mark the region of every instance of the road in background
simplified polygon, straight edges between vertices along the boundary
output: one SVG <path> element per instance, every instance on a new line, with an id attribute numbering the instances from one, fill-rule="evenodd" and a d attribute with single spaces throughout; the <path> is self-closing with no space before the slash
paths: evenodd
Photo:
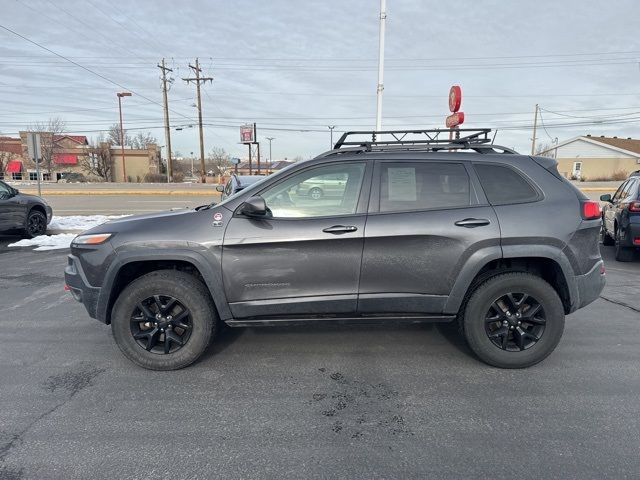
<path id="1" fill-rule="evenodd" d="M 640 299 L 637 293 L 640 264 L 612 262 L 612 247 L 603 247 L 609 280 L 601 299 L 567 318 L 565 334 L 557 350 L 541 364 L 525 370 L 499 370 L 476 361 L 452 325 L 223 329 L 200 362 L 177 372 L 151 372 L 132 365 L 120 354 L 108 327 L 88 318 L 84 308 L 62 290 L 66 251 L 44 252 L 5 248 L 0 239 L 0 366 L 0 478 L 82 479 L 87 478 L 425 478 L 454 479 L 637 478 L 640 467 Z"/>

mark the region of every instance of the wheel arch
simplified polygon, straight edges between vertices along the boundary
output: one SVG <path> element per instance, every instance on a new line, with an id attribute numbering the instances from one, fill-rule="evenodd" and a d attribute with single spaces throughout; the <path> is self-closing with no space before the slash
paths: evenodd
<path id="1" fill-rule="evenodd" d="M 143 254 L 124 254 L 111 265 L 105 276 L 105 280 L 100 290 L 97 307 L 97 318 L 107 324 L 111 322 L 111 310 L 117 298 L 127 285 L 140 276 L 154 271 L 165 270 L 176 270 L 190 273 L 203 282 L 210 294 L 220 319 L 232 318 L 222 289 L 221 272 L 214 269 L 210 263 L 197 252 L 187 251 L 159 252 L 147 252 Z"/>
<path id="2" fill-rule="evenodd" d="M 533 246 L 524 246 L 511 249 L 503 247 L 504 254 L 499 258 L 486 258 L 459 277 L 446 304 L 444 313 L 453 314 L 459 313 L 469 296 L 478 285 L 494 276 L 509 272 L 521 272 L 532 273 L 544 279 L 556 290 L 562 302 L 566 314 L 575 310 L 579 304 L 579 294 L 572 268 L 568 260 L 562 252 L 551 247 L 542 247 L 537 249 Z"/>

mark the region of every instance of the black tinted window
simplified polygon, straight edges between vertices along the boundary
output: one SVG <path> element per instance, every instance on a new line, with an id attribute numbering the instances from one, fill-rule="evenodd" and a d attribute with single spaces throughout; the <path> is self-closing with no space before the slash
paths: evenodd
<path id="1" fill-rule="evenodd" d="M 468 206 L 470 202 L 470 190 L 468 174 L 462 164 L 421 162 L 409 162 L 403 163 L 383 164 L 381 175 L 380 190 L 380 212 L 387 212 Z"/>
<path id="2" fill-rule="evenodd" d="M 508 167 L 496 165 L 482 164 L 476 164 L 475 167 L 488 200 L 492 204 L 497 204 L 520 203 L 534 201 L 538 199 L 538 193 L 530 183 L 520 174 L 514 170 Z"/>

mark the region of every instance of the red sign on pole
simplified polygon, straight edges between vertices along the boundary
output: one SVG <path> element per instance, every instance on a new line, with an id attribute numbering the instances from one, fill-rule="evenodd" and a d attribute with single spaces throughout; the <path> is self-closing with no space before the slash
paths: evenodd
<path id="1" fill-rule="evenodd" d="M 455 112 L 447 117 L 446 120 L 446 127 L 449 128 L 453 128 L 458 126 L 464 123 L 465 115 L 464 117 L 464 112 Z"/>
<path id="2" fill-rule="evenodd" d="M 254 132 L 255 134 L 254 126 L 252 125 L 244 125 L 240 127 L 240 131 L 241 143 L 254 143 L 255 141 L 255 137 Z"/>
<path id="3" fill-rule="evenodd" d="M 460 86 L 456 85 L 451 87 L 449 94 L 449 107 L 450 111 L 454 113 L 459 111 L 461 106 L 462 98 L 462 91 Z"/>

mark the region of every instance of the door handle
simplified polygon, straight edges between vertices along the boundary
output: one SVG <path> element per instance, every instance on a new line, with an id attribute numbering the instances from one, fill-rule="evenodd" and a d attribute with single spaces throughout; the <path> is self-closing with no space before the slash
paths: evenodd
<path id="1" fill-rule="evenodd" d="M 328 227 L 322 230 L 324 231 L 322 232 L 336 234 L 340 234 L 357 231 L 357 227 L 353 226 L 336 225 L 334 226 Z"/>
<path id="2" fill-rule="evenodd" d="M 465 218 L 467 219 L 460 220 L 455 222 L 455 225 L 468 228 L 473 228 L 481 226 L 485 226 L 490 224 L 490 221 L 487 219 Z"/>

